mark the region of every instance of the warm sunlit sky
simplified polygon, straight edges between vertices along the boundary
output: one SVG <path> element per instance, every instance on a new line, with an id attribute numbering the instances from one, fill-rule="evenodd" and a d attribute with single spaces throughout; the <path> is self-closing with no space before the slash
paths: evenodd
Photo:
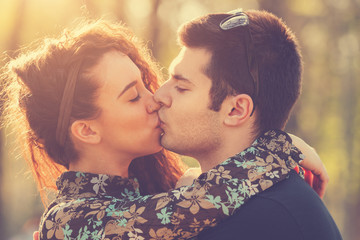
<path id="1" fill-rule="evenodd" d="M 303 94 L 289 123 L 289 129 L 303 138 L 316 148 L 328 169 L 331 180 L 324 200 L 343 234 L 346 232 L 347 239 L 355 240 L 360 226 L 356 226 L 352 221 L 360 221 L 355 215 L 360 212 L 360 172 L 355 170 L 360 167 L 360 131 L 357 127 L 360 123 L 360 59 L 359 27 L 360 23 L 360 0 L 223 0 L 219 1 L 209 0 L 34 0 L 0 0 L 0 54 L 0 63 L 6 62 L 6 56 L 16 56 L 15 50 L 25 46 L 33 41 L 42 37 L 56 35 L 78 18 L 86 16 L 96 18 L 106 15 L 121 20 L 128 26 L 154 50 L 154 55 L 159 61 L 161 66 L 166 68 L 179 50 L 176 44 L 176 29 L 183 23 L 195 17 L 211 12 L 226 12 L 236 8 L 251 9 L 265 8 L 282 17 L 298 36 L 304 58 L 304 67 Z M 30 217 L 37 217 L 43 210 L 31 176 L 24 178 L 23 174 L 27 169 L 23 159 L 13 157 L 14 148 L 11 137 L 7 137 L 1 152 L 3 158 L 0 189 L 3 199 L 0 206 L 4 211 L 0 217 L 6 218 L 6 224 L 2 222 L 0 228 L 6 239 L 16 234 L 25 234 L 24 225 Z M 23 235 L 20 239 L 32 239 Z M 157 21 L 151 21 L 152 16 Z"/>

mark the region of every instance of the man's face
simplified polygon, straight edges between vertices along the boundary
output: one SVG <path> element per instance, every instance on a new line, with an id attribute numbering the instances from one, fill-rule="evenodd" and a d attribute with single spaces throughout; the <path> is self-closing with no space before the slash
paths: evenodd
<path id="1" fill-rule="evenodd" d="M 179 54 L 172 62 L 169 69 L 169 79 L 155 94 L 155 100 L 161 103 L 162 107 L 159 111 L 159 116 L 164 133 L 161 139 L 161 143 L 165 148 L 180 154 L 197 157 L 215 150 L 220 147 L 221 139 L 221 129 L 222 121 L 220 113 L 209 109 L 210 102 L 209 91 L 212 84 L 210 79 L 204 74 L 204 70 L 210 60 L 211 55 L 208 51 L 198 48 L 189 48 L 183 47 Z"/>

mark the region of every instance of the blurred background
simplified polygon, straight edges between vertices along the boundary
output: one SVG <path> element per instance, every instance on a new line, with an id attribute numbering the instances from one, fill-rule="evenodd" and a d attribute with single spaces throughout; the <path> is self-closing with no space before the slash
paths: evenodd
<path id="1" fill-rule="evenodd" d="M 298 37 L 301 46 L 305 64 L 302 95 L 287 126 L 287 131 L 296 134 L 315 147 L 326 166 L 331 178 L 324 201 L 339 227 L 344 239 L 353 240 L 360 239 L 360 129 L 355 126 L 360 126 L 360 49 L 360 0 L 224 0 L 220 1 L 206 0 L 42 0 L 0 0 L 0 64 L 4 64 L 6 56 L 16 57 L 16 50 L 39 38 L 58 34 L 80 16 L 88 16 L 96 18 L 106 15 L 114 17 L 126 23 L 136 34 L 147 42 L 157 60 L 166 69 L 179 50 L 176 44 L 176 29 L 184 22 L 198 16 L 212 12 L 226 12 L 235 8 L 267 10 L 282 18 Z M 2 129 L 0 135 L 0 239 L 32 239 L 31 235 L 38 225 L 39 218 L 44 210 L 31 175 L 28 170 L 25 162 L 15 150 L 16 146 L 9 129 Z M 192 166 L 197 165 L 194 161 L 187 159 L 187 163 Z"/>

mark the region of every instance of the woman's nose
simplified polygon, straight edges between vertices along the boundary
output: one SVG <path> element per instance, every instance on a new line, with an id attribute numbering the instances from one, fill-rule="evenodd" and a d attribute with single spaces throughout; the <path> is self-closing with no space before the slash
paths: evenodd
<path id="1" fill-rule="evenodd" d="M 151 97 L 150 98 L 149 103 L 147 105 L 147 112 L 150 114 L 154 112 L 156 112 L 160 109 L 161 105 L 155 101 L 153 96 Z"/>

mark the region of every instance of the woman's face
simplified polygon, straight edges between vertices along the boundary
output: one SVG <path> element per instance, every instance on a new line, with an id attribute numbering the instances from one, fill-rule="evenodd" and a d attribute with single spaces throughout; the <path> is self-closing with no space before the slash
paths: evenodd
<path id="1" fill-rule="evenodd" d="M 147 90 L 143 83 L 140 70 L 129 57 L 118 51 L 115 50 L 105 53 L 99 62 L 92 71 L 96 80 L 100 82 L 99 95 L 96 103 L 101 109 L 100 115 L 94 120 L 102 139 L 101 141 L 106 151 L 110 151 L 116 154 L 128 156 L 133 158 L 148 155 L 160 151 L 162 148 L 160 144 L 160 135 L 162 131 L 159 126 L 159 121 L 157 113 L 159 106 L 154 100 L 152 93 Z"/>

